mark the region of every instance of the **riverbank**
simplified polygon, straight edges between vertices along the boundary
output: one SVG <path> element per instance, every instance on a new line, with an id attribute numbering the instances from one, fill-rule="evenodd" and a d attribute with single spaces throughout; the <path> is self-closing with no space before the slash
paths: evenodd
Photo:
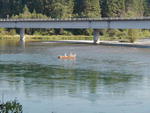
<path id="1" fill-rule="evenodd" d="M 150 48 L 150 39 L 144 40 L 146 39 L 142 39 L 140 40 L 136 41 L 138 42 L 130 43 L 125 42 L 113 41 L 101 41 L 100 43 L 101 45 L 110 46 L 116 46 L 129 47 L 143 48 Z"/>
<path id="2" fill-rule="evenodd" d="M 80 41 L 85 40 L 93 40 L 93 35 L 89 36 L 85 35 L 25 35 L 26 39 L 24 40 L 29 41 L 60 41 L 65 40 L 66 42 L 66 40 L 70 41 L 71 40 L 82 40 Z M 0 34 L 0 40 L 20 40 L 20 35 L 4 35 Z M 129 40 L 127 39 L 111 38 L 113 37 L 100 36 L 100 39 L 103 40 L 108 41 L 112 41 L 117 40 L 125 42 L 129 42 Z"/>
<path id="3" fill-rule="evenodd" d="M 66 35 L 49 35 L 51 36 L 47 35 L 46 36 L 44 35 L 25 35 L 26 39 L 26 41 L 53 41 L 68 40 L 92 40 L 93 38 L 93 36 L 79 35 L 68 35 L 70 36 Z M 0 39 L 3 40 L 19 40 L 20 38 L 20 36 L 18 35 L 0 35 Z"/>
<path id="4" fill-rule="evenodd" d="M 134 43 L 123 42 L 117 41 L 103 41 L 105 40 L 101 41 L 100 42 L 100 43 L 96 45 L 112 46 L 117 46 L 130 47 L 145 48 L 150 48 L 150 39 L 142 39 Z M 62 40 L 58 41 L 54 41 L 42 42 L 45 43 L 62 43 L 77 44 L 93 44 L 93 40 Z"/>
<path id="5" fill-rule="evenodd" d="M 53 35 L 49 36 L 37 35 L 26 35 L 26 40 L 27 42 L 34 41 L 32 42 L 37 41 L 42 41 L 42 43 L 62 43 L 79 44 L 93 44 L 93 36 L 77 35 L 69 35 L 71 36 L 64 35 Z M 129 43 L 127 40 L 121 41 L 123 40 L 119 41 L 121 40 L 116 41 L 112 40 L 111 41 L 104 37 L 101 37 L 100 45 L 101 43 L 101 45 L 110 46 L 118 46 L 135 47 L 146 48 L 150 48 L 150 38 L 143 39 L 139 39 L 139 40 L 133 43 Z M 20 40 L 20 36 L 18 35 L 0 35 L 0 40 L 18 40 L 18 41 Z"/>

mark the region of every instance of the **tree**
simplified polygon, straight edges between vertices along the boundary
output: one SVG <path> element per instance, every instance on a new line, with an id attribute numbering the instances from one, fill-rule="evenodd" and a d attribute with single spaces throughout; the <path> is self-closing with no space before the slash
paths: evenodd
<path id="1" fill-rule="evenodd" d="M 69 1 L 63 0 L 57 0 L 53 2 L 51 16 L 54 18 L 68 18 L 72 17 L 73 11 L 73 5 L 74 5 L 72 0 L 67 0 Z"/>
<path id="2" fill-rule="evenodd" d="M 0 16 L 4 18 L 9 17 L 7 16 L 11 14 L 10 11 L 10 7 L 9 0 L 0 0 L 0 7 L 1 5 L 0 10 Z"/>
<path id="3" fill-rule="evenodd" d="M 11 17 L 13 15 L 19 14 L 21 12 L 22 4 L 21 5 L 21 0 L 0 0 L 0 17 L 6 18 L 7 17 Z"/>
<path id="4" fill-rule="evenodd" d="M 100 1 L 98 0 L 79 0 L 81 1 L 77 0 L 77 4 L 78 8 L 76 9 L 79 9 L 78 13 L 80 16 L 80 17 L 95 18 L 100 18 L 101 16 Z"/>
<path id="5" fill-rule="evenodd" d="M 103 10 L 102 8 L 102 13 L 103 17 L 123 17 L 125 14 L 125 0 L 102 0 L 102 3 L 101 3 Z"/>
<path id="6" fill-rule="evenodd" d="M 125 0 L 125 8 L 126 16 L 129 17 L 139 17 L 143 16 L 144 12 L 144 0 Z"/>
<path id="7" fill-rule="evenodd" d="M 107 5 L 107 0 L 101 0 L 101 4 L 100 5 L 102 9 L 101 10 L 102 17 L 108 17 L 107 14 L 107 10 L 108 12 L 107 8 L 108 10 Z"/>
<path id="8" fill-rule="evenodd" d="M 139 38 L 140 33 L 138 32 L 141 32 L 137 29 L 128 29 L 128 36 L 129 42 L 133 43 L 134 42 Z"/>
<path id="9" fill-rule="evenodd" d="M 73 0 L 55 0 L 52 2 L 53 6 L 52 4 L 52 9 L 51 16 L 54 18 L 68 18 L 72 17 L 73 13 L 74 4 Z"/>
<path id="10" fill-rule="evenodd" d="M 144 16 L 150 16 L 150 0 L 145 0 L 144 5 Z"/>

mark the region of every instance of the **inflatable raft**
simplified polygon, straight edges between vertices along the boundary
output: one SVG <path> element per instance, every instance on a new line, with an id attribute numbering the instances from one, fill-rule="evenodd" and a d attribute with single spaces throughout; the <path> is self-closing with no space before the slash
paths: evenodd
<path id="1" fill-rule="evenodd" d="M 71 54 L 70 55 L 58 56 L 58 59 L 69 59 L 67 60 L 72 59 L 72 60 L 76 59 L 76 55 L 74 54 L 75 55 Z"/>

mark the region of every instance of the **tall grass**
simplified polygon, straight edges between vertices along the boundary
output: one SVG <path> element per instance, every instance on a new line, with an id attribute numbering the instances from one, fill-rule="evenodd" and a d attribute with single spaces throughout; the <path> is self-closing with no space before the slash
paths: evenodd
<path id="1" fill-rule="evenodd" d="M 63 35 L 53 35 L 49 36 L 37 35 L 25 35 L 26 39 L 26 41 L 52 41 L 67 40 L 92 40 L 93 38 L 93 36 L 76 35 L 67 36 Z M 0 35 L 0 39 L 3 40 L 1 39 L 6 40 L 19 40 L 19 37 L 21 36 L 17 35 Z"/>

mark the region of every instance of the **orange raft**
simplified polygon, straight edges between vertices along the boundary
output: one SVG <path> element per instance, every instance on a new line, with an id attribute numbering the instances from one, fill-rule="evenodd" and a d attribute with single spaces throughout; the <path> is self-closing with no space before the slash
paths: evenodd
<path id="1" fill-rule="evenodd" d="M 64 56 L 58 56 L 58 59 L 61 59 L 72 60 L 76 59 L 76 55 L 66 55 Z"/>

